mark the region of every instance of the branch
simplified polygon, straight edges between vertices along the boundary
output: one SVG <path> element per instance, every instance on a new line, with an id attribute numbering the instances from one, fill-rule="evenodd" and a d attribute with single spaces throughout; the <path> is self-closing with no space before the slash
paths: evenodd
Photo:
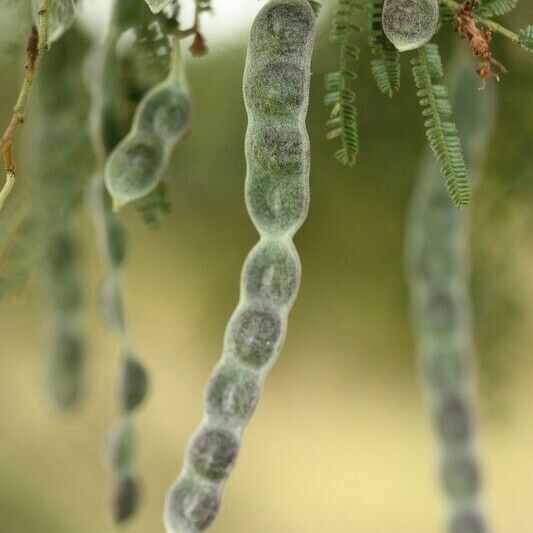
<path id="1" fill-rule="evenodd" d="M 473 14 L 472 16 L 476 22 L 478 22 L 486 27 L 492 31 L 500 34 L 506 37 L 517 44 L 520 44 L 520 39 L 519 35 L 488 18 Z M 457 9 L 461 8 L 462 4 L 453 0 L 440 0 L 441 4 L 445 5 L 455 12 Z"/>
<path id="2" fill-rule="evenodd" d="M 12 146 L 18 129 L 24 121 L 31 91 L 36 76 L 38 63 L 41 56 L 48 47 L 49 9 L 48 4 L 49 0 L 43 0 L 39 12 L 39 30 L 33 25 L 28 37 L 27 52 L 27 60 L 25 66 L 26 73 L 13 112 L 11 119 L 5 131 L 0 138 L 0 151 L 2 155 L 6 172 L 6 181 L 4 186 L 0 191 L 0 211 L 15 182 L 15 166 L 12 155 Z"/>

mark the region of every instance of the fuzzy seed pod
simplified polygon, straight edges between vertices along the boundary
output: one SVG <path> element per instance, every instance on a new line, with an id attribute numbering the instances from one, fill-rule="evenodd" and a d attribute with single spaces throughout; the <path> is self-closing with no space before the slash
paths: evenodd
<path id="1" fill-rule="evenodd" d="M 433 36 L 437 29 L 439 18 L 439 6 L 437 0 L 385 0 L 383 4 L 382 17 L 382 25 L 384 33 L 399 51 L 405 51 L 415 49 L 427 43 Z"/>
<path id="2" fill-rule="evenodd" d="M 111 430 L 108 437 L 107 446 L 107 452 L 109 463 L 115 473 L 125 473 L 129 472 L 135 453 L 135 430 L 131 419 L 125 418 L 116 423 Z"/>
<path id="3" fill-rule="evenodd" d="M 144 367 L 131 353 L 123 361 L 118 383 L 118 390 L 119 402 L 123 411 L 130 412 L 136 409 L 143 401 L 147 394 L 149 386 L 148 376 Z"/>
<path id="4" fill-rule="evenodd" d="M 487 533 L 488 531 L 484 518 L 476 508 L 466 507 L 459 510 L 451 517 L 450 524 L 450 533 Z"/>
<path id="5" fill-rule="evenodd" d="M 210 378 L 206 394 L 204 420 L 190 442 L 182 472 L 168 493 L 165 512 L 165 523 L 168 533 L 194 533 L 207 529 L 218 512 L 223 486 L 237 458 L 242 432 L 256 405 L 265 375 L 279 353 L 286 330 L 288 314 L 298 291 L 301 274 L 300 262 L 291 238 L 305 219 L 309 201 L 309 143 L 305 126 L 309 89 L 311 55 L 315 32 L 315 16 L 307 0 L 271 0 L 259 13 L 251 30 L 243 89 L 249 121 L 245 145 L 247 168 L 245 195 L 249 213 L 261 237 L 246 259 L 242 272 L 240 301 L 228 324 L 224 341 L 222 358 Z"/>
<path id="6" fill-rule="evenodd" d="M 117 524 L 125 521 L 133 515 L 137 509 L 139 501 L 139 487 L 137 482 L 130 474 L 126 474 L 119 477 L 115 482 L 114 490 L 111 503 L 111 507 L 114 520 Z"/>
<path id="7" fill-rule="evenodd" d="M 438 167 L 429 155 L 424 159 L 412 203 L 408 229 L 407 268 L 411 292 L 413 323 L 423 364 L 423 375 L 431 405 L 435 431 L 441 455 L 441 474 L 442 486 L 450 508 L 451 519 L 447 526 L 450 533 L 481 533 L 487 530 L 481 503 L 481 469 L 475 443 L 475 412 L 472 400 L 474 396 L 472 355 L 473 337 L 470 315 L 467 244 L 468 226 L 468 211 L 458 209 L 453 205 L 441 180 Z M 480 95 L 477 90 L 477 80 L 469 62 L 462 57 L 452 68 L 452 104 L 468 102 L 468 108 L 456 116 L 458 128 L 465 139 L 466 159 L 471 167 L 477 166 L 479 157 L 490 132 L 493 102 L 489 90 Z"/>
<path id="8" fill-rule="evenodd" d="M 105 181 L 107 189 L 113 201 L 113 206 L 116 211 L 128 203 L 143 198 L 156 188 L 160 181 L 174 146 L 187 131 L 191 116 L 191 103 L 179 50 L 179 41 L 175 38 L 170 71 L 167 79 L 157 85 L 145 95 L 137 108 L 129 134 L 121 141 L 111 154 L 105 167 Z"/>

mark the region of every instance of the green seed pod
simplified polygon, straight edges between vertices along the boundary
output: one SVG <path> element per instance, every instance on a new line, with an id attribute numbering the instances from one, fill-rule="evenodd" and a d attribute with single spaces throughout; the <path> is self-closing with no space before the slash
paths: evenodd
<path id="1" fill-rule="evenodd" d="M 202 477 L 212 481 L 217 481 L 225 478 L 233 467 L 238 453 L 240 441 L 233 432 L 227 430 L 214 427 L 207 427 L 203 426 L 198 432 L 191 442 L 189 452 L 190 463 L 196 473 Z"/>
<path id="2" fill-rule="evenodd" d="M 176 84 L 174 80 L 169 80 L 156 86 L 148 93 L 140 104 L 134 120 L 134 128 L 141 131 L 151 133 L 167 143 L 175 143 L 184 135 L 190 122 L 192 109 L 189 92 L 185 87 Z"/>
<path id="3" fill-rule="evenodd" d="M 260 388 L 260 381 L 256 373 L 243 369 L 240 365 L 227 361 L 220 366 L 212 376 L 207 387 L 206 398 L 206 414 L 218 424 L 224 427 L 243 427 L 252 414 L 259 398 Z"/>
<path id="4" fill-rule="evenodd" d="M 439 19 L 439 8 L 437 0 L 385 0 L 383 5 L 382 16 L 382 25 L 384 33 L 399 51 L 405 51 L 418 48 L 428 42 L 436 32 Z"/>
<path id="5" fill-rule="evenodd" d="M 152 134 L 141 132 L 137 130 L 122 141 L 113 152 L 108 161 L 105 174 L 106 184 L 113 200 L 113 210 L 117 210 L 127 203 L 148 194 L 157 184 L 163 170 L 164 162 L 164 151 L 159 138 Z"/>
<path id="6" fill-rule="evenodd" d="M 115 210 L 130 202 L 143 198 L 156 188 L 160 181 L 171 153 L 175 145 L 187 131 L 191 116 L 191 103 L 179 50 L 179 40 L 175 38 L 169 77 L 146 94 L 137 108 L 130 132 L 111 154 L 105 169 L 105 182 Z"/>
<path id="7" fill-rule="evenodd" d="M 468 209 L 456 209 L 449 198 L 437 165 L 428 154 L 423 160 L 412 202 L 407 231 L 408 241 L 406 249 L 407 269 L 411 293 L 413 325 L 423 364 L 423 375 L 432 409 L 436 436 L 442 457 L 441 468 L 442 484 L 452 518 L 448 524 L 449 533 L 479 533 L 487 530 L 481 499 L 480 461 L 476 454 L 475 431 L 474 386 L 472 357 L 474 337 L 471 324 L 468 270 Z M 463 106 L 462 112 L 454 116 L 467 148 L 465 155 L 470 168 L 478 166 L 482 149 L 490 134 L 494 103 L 488 89 L 481 94 L 477 90 L 478 81 L 467 58 L 457 58 L 452 68 L 451 89 L 452 105 L 458 104 Z"/>
<path id="8" fill-rule="evenodd" d="M 196 532 L 203 531 L 208 528 L 213 521 L 220 507 L 221 497 L 219 489 L 210 483 L 202 482 L 191 477 L 187 477 L 178 481 L 174 489 L 168 494 L 166 506 L 168 510 L 165 517 L 167 530 L 174 532 Z"/>
<path id="9" fill-rule="evenodd" d="M 112 428 L 108 436 L 107 445 L 107 454 L 110 465 L 115 473 L 128 473 L 132 465 L 136 447 L 135 436 L 135 429 L 133 423 L 129 418 L 125 418 L 116 423 Z"/>
<path id="10" fill-rule="evenodd" d="M 471 427 L 470 414 L 467 407 L 468 403 L 464 397 L 457 395 L 452 395 L 445 398 L 438 406 L 435 413 L 437 430 L 440 437 L 443 441 L 455 444 L 465 444 L 470 437 L 472 429 Z"/>
<path id="11" fill-rule="evenodd" d="M 137 408 L 143 401 L 147 394 L 149 386 L 148 376 L 144 367 L 131 353 L 125 359 L 123 363 L 118 382 L 118 395 L 121 408 L 126 412 L 130 412 Z"/>
<path id="12" fill-rule="evenodd" d="M 309 89 L 311 56 L 315 33 L 315 15 L 307 0 L 270 0 L 256 17 L 250 34 L 243 89 L 249 121 L 245 144 L 247 171 L 245 194 L 249 214 L 261 237 L 245 261 L 241 278 L 240 301 L 229 322 L 225 336 L 222 356 L 209 381 L 205 399 L 204 420 L 189 443 L 182 471 L 166 497 L 165 522 L 168 533 L 194 533 L 205 530 L 214 519 L 220 505 L 222 488 L 235 463 L 243 430 L 255 407 L 267 372 L 280 351 L 287 325 L 287 319 L 298 289 L 301 275 L 300 261 L 291 239 L 305 219 L 309 200 L 309 142 L 305 126 Z"/>
<path id="13" fill-rule="evenodd" d="M 48 28 L 48 40 L 51 43 L 57 40 L 67 31 L 74 21 L 76 14 L 78 0 L 50 0 L 48 3 L 48 15 L 49 19 Z M 32 12 L 35 23 L 38 27 L 40 17 L 39 12 L 44 0 L 32 0 Z"/>
<path id="14" fill-rule="evenodd" d="M 247 297 L 251 300 L 267 301 L 281 308 L 291 306 L 298 290 L 301 272 L 300 262 L 294 244 L 285 241 L 269 240 L 261 240 L 250 253 L 245 263 L 243 273 L 243 288 Z"/>
<path id="15" fill-rule="evenodd" d="M 425 357 L 425 373 L 429 385 L 445 394 L 456 391 L 465 380 L 466 374 L 465 362 L 461 358 L 459 351 L 451 349 L 433 349 L 428 351 Z"/>
<path id="16" fill-rule="evenodd" d="M 488 533 L 488 528 L 483 517 L 477 509 L 469 507 L 467 507 L 457 511 L 451 518 L 450 525 L 450 533 Z"/>
<path id="17" fill-rule="evenodd" d="M 480 475 L 476 460 L 468 454 L 460 454 L 458 453 L 444 458 L 442 465 L 442 478 L 444 487 L 451 498 L 455 500 L 472 498 L 478 491 L 480 484 Z"/>
<path id="18" fill-rule="evenodd" d="M 39 255 L 40 266 L 37 270 L 43 290 L 50 340 L 48 344 L 46 379 L 48 396 L 56 407 L 63 410 L 74 408 L 82 396 L 85 347 L 83 325 L 83 277 L 77 213 L 93 162 L 86 125 L 89 109 L 87 96 L 73 72 L 77 72 L 88 46 L 88 39 L 74 26 L 54 46 L 55 53 L 43 56 L 36 88 L 39 92 L 39 101 L 44 127 L 41 131 L 36 156 L 36 173 L 34 183 L 33 214 L 38 240 L 34 245 Z M 58 8 L 67 2 L 48 2 L 52 24 Z"/>
<path id="19" fill-rule="evenodd" d="M 81 391 L 82 368 L 84 351 L 83 340 L 80 335 L 78 328 L 73 323 L 71 328 L 66 318 L 56 321 L 56 331 L 54 331 L 52 344 L 50 352 L 49 377 L 50 390 L 54 404 L 63 409 L 72 408 L 78 401 Z"/>
<path id="20" fill-rule="evenodd" d="M 120 523 L 130 518 L 137 511 L 139 500 L 139 488 L 137 482 L 131 475 L 126 474 L 119 477 L 115 482 L 111 505 L 113 518 L 116 523 Z"/>
<path id="21" fill-rule="evenodd" d="M 284 334 L 283 317 L 275 310 L 264 305 L 260 306 L 248 306 L 236 310 L 230 321 L 225 341 L 225 351 L 231 354 L 239 360 L 253 367 L 260 368 L 265 367 L 273 362 L 279 351 Z"/>
<path id="22" fill-rule="evenodd" d="M 102 320 L 106 326 L 112 329 L 121 335 L 125 332 L 125 328 L 124 313 L 122 301 L 120 294 L 120 284 L 117 276 L 110 276 L 103 281 L 99 296 L 99 307 Z"/>
<path id="23" fill-rule="evenodd" d="M 115 268 L 120 267 L 124 262 L 126 254 L 126 234 L 122 225 L 114 218 L 109 218 L 106 222 L 106 229 L 108 237 L 110 261 Z"/>

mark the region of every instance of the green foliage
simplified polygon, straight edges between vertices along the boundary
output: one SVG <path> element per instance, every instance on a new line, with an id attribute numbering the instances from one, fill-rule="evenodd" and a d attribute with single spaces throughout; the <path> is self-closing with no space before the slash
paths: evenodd
<path id="1" fill-rule="evenodd" d="M 340 46 L 339 67 L 337 71 L 327 74 L 325 78 L 326 91 L 325 104 L 333 106 L 330 114 L 328 139 L 341 138 L 341 148 L 337 150 L 335 155 L 342 164 L 354 166 L 359 149 L 357 125 L 357 113 L 355 103 L 355 92 L 350 87 L 350 82 L 357 78 L 357 74 L 353 68 L 352 63 L 359 58 L 360 48 L 351 41 L 354 34 L 361 31 L 360 27 L 354 23 L 354 16 L 357 11 L 362 9 L 360 3 L 354 0 L 338 0 L 338 6 L 334 13 L 332 22 L 333 26 L 331 34 L 331 40 Z"/>
<path id="2" fill-rule="evenodd" d="M 392 97 L 395 91 L 398 91 L 400 87 L 400 53 L 383 33 L 382 22 L 382 14 L 383 0 L 375 0 L 368 3 L 369 11 L 369 29 L 371 33 L 368 39 L 373 57 L 371 60 L 371 70 L 380 91 L 387 96 Z"/>
<path id="3" fill-rule="evenodd" d="M 411 60 L 417 93 L 422 109 L 422 115 L 425 119 L 424 125 L 430 146 L 439 163 L 441 171 L 445 177 L 448 191 L 454 203 L 459 207 L 466 205 L 469 201 L 469 188 L 466 167 L 460 141 L 455 124 L 444 118 L 451 114 L 452 110 L 447 98 L 447 89 L 442 85 L 435 85 L 433 80 L 443 77 L 443 69 L 438 46 L 434 44 L 429 44 L 419 49 L 417 57 Z"/>
<path id="4" fill-rule="evenodd" d="M 533 25 L 529 25 L 519 31 L 519 42 L 522 47 L 530 52 L 533 52 Z"/>
<path id="5" fill-rule="evenodd" d="M 475 13 L 486 17 L 490 17 L 495 15 L 500 16 L 504 15 L 510 12 L 516 8 L 518 4 L 518 0 L 478 0 L 475 6 Z"/>

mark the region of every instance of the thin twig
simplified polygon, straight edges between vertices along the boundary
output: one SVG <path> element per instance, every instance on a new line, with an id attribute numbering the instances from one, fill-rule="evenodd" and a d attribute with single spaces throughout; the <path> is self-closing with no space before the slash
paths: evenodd
<path id="1" fill-rule="evenodd" d="M 28 36 L 27 51 L 27 60 L 25 66 L 25 76 L 15 105 L 13 110 L 13 114 L 5 131 L 0 138 L 0 152 L 2 153 L 6 174 L 6 181 L 3 187 L 0 191 L 0 211 L 15 182 L 15 165 L 12 154 L 12 146 L 18 129 L 24 121 L 31 91 L 37 72 L 38 62 L 41 56 L 48 48 L 48 39 L 49 17 L 48 4 L 49 0 L 43 0 L 38 12 L 39 16 L 39 30 L 33 25 Z"/>
<path id="2" fill-rule="evenodd" d="M 488 28 L 492 31 L 500 34 L 506 37 L 515 43 L 520 44 L 520 40 L 519 35 L 488 18 L 473 14 L 472 16 L 476 22 L 478 22 Z M 457 9 L 461 8 L 462 4 L 453 0 L 440 0 L 441 4 L 445 5 L 451 9 L 455 12 Z"/>

